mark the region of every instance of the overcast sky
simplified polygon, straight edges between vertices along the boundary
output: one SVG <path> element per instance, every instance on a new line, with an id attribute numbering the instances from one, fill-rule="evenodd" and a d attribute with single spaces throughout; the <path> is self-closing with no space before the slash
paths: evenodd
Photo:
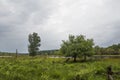
<path id="1" fill-rule="evenodd" d="M 86 38 L 93 38 L 96 45 L 103 46 L 108 46 L 114 44 L 120 43 L 120 0 L 0 0 L 0 51 L 4 51 L 15 52 L 15 49 L 18 49 L 19 52 L 27 52 L 28 40 L 28 34 L 35 32 L 36 32 L 40 35 L 41 39 L 41 45 L 40 49 L 43 50 L 54 49 L 58 49 L 60 48 L 61 40 L 65 40 L 67 39 L 69 34 L 78 35 L 82 34 L 86 36 Z"/>

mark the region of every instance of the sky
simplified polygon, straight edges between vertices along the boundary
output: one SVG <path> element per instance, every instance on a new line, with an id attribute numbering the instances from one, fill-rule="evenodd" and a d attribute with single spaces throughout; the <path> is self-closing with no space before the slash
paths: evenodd
<path id="1" fill-rule="evenodd" d="M 110 45 L 120 43 L 120 0 L 0 0 L 0 51 L 10 52 L 14 52 L 17 48 L 19 52 L 24 53 L 28 52 L 28 36 L 30 33 L 37 32 L 38 34 L 41 38 L 41 43 L 40 50 L 44 50 L 59 49 L 62 42 L 62 40 L 67 40 L 70 33 L 71 34 L 75 35 L 79 35 L 81 34 L 86 36 L 86 38 L 93 38 L 94 40 L 95 45 L 98 45 L 103 47 L 110 46 Z"/>

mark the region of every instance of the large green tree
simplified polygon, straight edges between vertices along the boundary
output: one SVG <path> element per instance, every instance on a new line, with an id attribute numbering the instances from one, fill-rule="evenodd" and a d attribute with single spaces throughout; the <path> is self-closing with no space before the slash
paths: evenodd
<path id="1" fill-rule="evenodd" d="M 93 53 L 93 48 L 94 42 L 93 44 L 93 39 L 86 39 L 85 36 L 81 35 L 76 36 L 72 35 L 69 35 L 69 39 L 65 41 L 63 39 L 62 43 L 63 42 L 61 45 L 61 49 L 60 49 L 63 54 L 66 54 L 66 56 L 70 56 L 73 57 L 74 62 L 76 62 L 76 58 L 80 56 L 83 56 L 85 61 L 87 56 L 91 56 Z"/>
<path id="2" fill-rule="evenodd" d="M 39 52 L 39 48 L 41 44 L 40 45 L 41 40 L 39 35 L 38 37 L 38 34 L 34 32 L 32 33 L 34 34 L 29 34 L 28 39 L 29 43 L 28 47 L 28 51 L 30 56 L 34 56 Z"/>

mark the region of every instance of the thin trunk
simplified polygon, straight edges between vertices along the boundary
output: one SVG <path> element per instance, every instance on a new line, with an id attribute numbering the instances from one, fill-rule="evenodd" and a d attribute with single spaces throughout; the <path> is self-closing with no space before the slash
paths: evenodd
<path id="1" fill-rule="evenodd" d="M 16 48 L 16 59 L 18 56 L 18 50 Z"/>
<path id="2" fill-rule="evenodd" d="M 77 56 L 74 56 L 73 58 L 74 60 L 72 61 L 76 62 L 77 60 L 76 61 Z"/>
<path id="3" fill-rule="evenodd" d="M 84 56 L 84 61 L 86 61 L 87 60 L 87 56 L 85 54 Z"/>

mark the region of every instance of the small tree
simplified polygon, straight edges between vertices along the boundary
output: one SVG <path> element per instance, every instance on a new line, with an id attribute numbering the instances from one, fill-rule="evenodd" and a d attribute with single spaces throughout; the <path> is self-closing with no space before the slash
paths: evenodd
<path id="1" fill-rule="evenodd" d="M 84 60 L 86 60 L 86 56 L 88 56 L 92 55 L 93 51 L 93 47 L 94 43 L 93 44 L 93 39 L 85 39 L 85 36 L 81 35 L 75 37 L 74 35 L 69 35 L 69 40 L 65 41 L 63 39 L 62 43 L 63 42 L 61 46 L 61 49 L 60 49 L 63 54 L 66 54 L 66 56 L 70 56 L 73 57 L 74 61 L 75 62 L 76 62 L 76 58 L 79 56 L 84 56 Z"/>
<path id="2" fill-rule="evenodd" d="M 28 51 L 30 56 L 34 56 L 39 52 L 39 48 L 41 44 L 40 45 L 41 40 L 37 33 L 34 32 L 33 34 L 29 34 L 28 39 L 29 43 L 28 47 Z"/>

